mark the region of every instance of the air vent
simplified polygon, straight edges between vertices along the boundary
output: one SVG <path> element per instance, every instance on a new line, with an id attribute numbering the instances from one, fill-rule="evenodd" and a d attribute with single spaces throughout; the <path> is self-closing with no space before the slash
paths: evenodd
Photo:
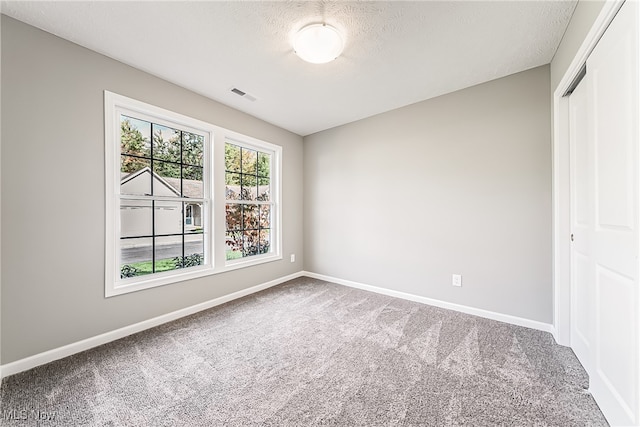
<path id="1" fill-rule="evenodd" d="M 257 98 L 235 87 L 231 89 L 231 93 L 232 92 L 250 101 L 256 101 Z"/>

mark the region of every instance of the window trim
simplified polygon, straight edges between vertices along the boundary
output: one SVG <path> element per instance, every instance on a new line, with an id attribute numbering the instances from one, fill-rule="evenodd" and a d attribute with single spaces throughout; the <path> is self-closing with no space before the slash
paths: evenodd
<path id="1" fill-rule="evenodd" d="M 212 124 L 105 90 L 104 95 L 105 135 L 105 298 L 248 267 L 282 259 L 281 197 L 282 191 L 282 147 L 217 126 Z M 204 265 L 120 280 L 118 272 L 119 259 L 120 183 L 120 149 L 119 141 L 120 116 L 123 112 L 137 115 L 134 117 L 160 124 L 178 125 L 184 130 L 194 131 L 205 136 L 203 171 L 205 208 L 202 214 L 205 258 Z M 226 261 L 225 180 L 224 149 L 226 141 L 272 153 L 271 178 L 273 206 L 272 213 L 272 250 L 268 253 L 230 261 Z"/>

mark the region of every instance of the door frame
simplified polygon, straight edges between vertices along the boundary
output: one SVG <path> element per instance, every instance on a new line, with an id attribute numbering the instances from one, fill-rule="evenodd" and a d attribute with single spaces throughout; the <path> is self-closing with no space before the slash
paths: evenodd
<path id="1" fill-rule="evenodd" d="M 624 0 L 606 1 L 602 9 L 555 90 L 553 94 L 553 138 L 552 142 L 553 156 L 552 163 L 553 201 L 553 222 L 552 226 L 553 246 L 553 298 L 554 302 L 553 335 L 557 343 L 566 346 L 570 346 L 571 323 L 571 253 L 570 236 L 571 232 L 570 219 L 570 169 L 569 128 L 569 98 L 564 96 L 571 84 L 578 75 L 582 67 L 624 2 Z"/>

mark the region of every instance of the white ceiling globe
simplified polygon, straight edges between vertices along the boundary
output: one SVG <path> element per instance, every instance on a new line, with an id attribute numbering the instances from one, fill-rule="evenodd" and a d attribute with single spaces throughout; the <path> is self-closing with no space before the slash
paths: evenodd
<path id="1" fill-rule="evenodd" d="M 308 62 L 316 64 L 320 64 L 329 62 L 337 58 L 342 52 L 344 48 L 344 43 L 340 34 L 335 28 L 325 24 L 313 24 L 302 28 L 296 35 L 293 44 L 294 52 L 302 59 Z"/>

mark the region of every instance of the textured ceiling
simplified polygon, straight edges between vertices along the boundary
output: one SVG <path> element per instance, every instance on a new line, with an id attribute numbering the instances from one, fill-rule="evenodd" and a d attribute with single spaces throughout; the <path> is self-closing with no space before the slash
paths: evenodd
<path id="1" fill-rule="evenodd" d="M 551 62 L 576 4 L 574 1 L 328 2 L 127 2 L 105 1 L 41 2 L 2 2 L 2 13 L 170 81 L 301 135 L 309 134 Z M 292 52 L 291 38 L 297 29 L 314 22 L 326 22 L 341 30 L 347 39 L 343 56 L 328 64 L 316 65 L 305 63 Z M 234 86 L 258 99 L 254 103 L 229 91 Z"/>

